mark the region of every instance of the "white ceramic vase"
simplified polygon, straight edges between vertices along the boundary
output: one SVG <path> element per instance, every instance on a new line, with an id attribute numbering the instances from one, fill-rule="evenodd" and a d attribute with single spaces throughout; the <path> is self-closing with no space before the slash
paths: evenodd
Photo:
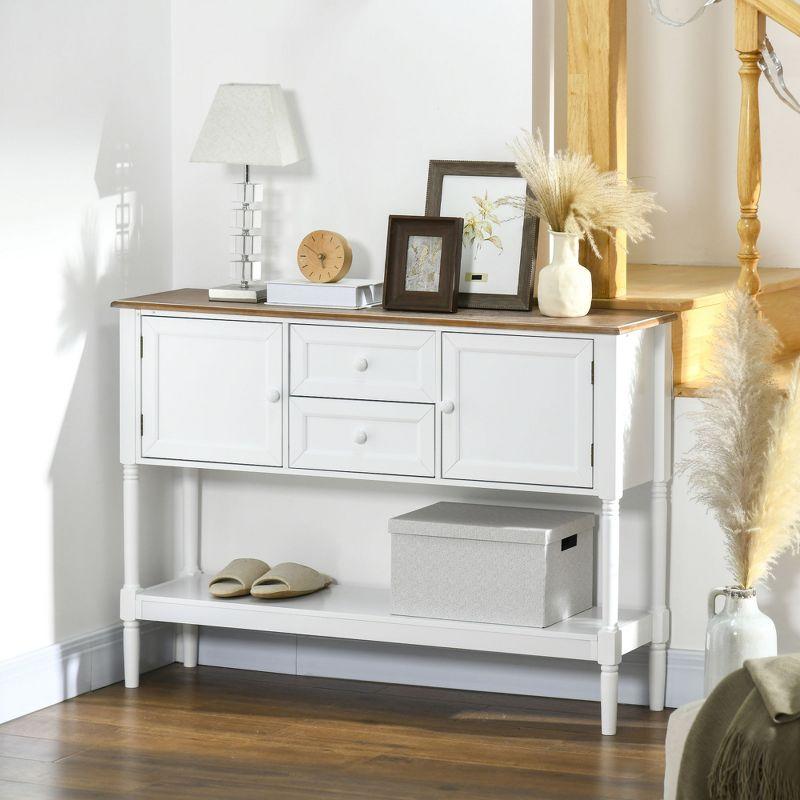
<path id="1" fill-rule="evenodd" d="M 756 590 L 726 587 L 714 589 L 709 595 L 705 655 L 705 695 L 707 696 L 719 682 L 730 673 L 742 667 L 745 660 L 777 655 L 777 634 L 773 621 L 758 608 Z M 724 596 L 725 601 L 721 610 L 716 613 L 716 601 L 718 596 Z"/>
<path id="2" fill-rule="evenodd" d="M 539 309 L 542 314 L 553 317 L 578 317 L 586 315 L 590 310 L 592 298 L 591 272 L 579 264 L 578 257 L 581 235 L 551 231 L 549 231 L 551 262 L 541 269 L 539 274 L 537 295 Z"/>

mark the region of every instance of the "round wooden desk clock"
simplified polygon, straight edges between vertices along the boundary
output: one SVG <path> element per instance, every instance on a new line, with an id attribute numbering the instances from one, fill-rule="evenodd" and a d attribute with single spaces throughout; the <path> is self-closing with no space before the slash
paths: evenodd
<path id="1" fill-rule="evenodd" d="M 326 230 L 316 230 L 304 237 L 299 246 L 297 254 L 297 262 L 301 272 L 308 281 L 323 283 L 329 283 L 336 282 L 345 277 L 349 270 L 352 260 L 352 251 L 345 237 L 335 232 Z"/>

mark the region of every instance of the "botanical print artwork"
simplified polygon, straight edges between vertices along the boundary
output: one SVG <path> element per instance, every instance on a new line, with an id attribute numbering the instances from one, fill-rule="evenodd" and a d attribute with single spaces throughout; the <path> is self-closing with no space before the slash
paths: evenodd
<path id="1" fill-rule="evenodd" d="M 488 242 L 502 252 L 503 246 L 501 238 L 495 231 L 494 227 L 506 222 L 498 217 L 498 209 L 506 203 L 503 198 L 495 201 L 489 199 L 488 190 L 481 196 L 472 196 L 477 210 L 468 212 L 464 218 L 463 243 L 466 248 L 474 244 L 476 250 L 480 250 L 484 242 Z"/>
<path id="2" fill-rule="evenodd" d="M 525 194 L 526 183 L 520 176 L 447 175 L 443 178 L 440 211 L 442 216 L 462 217 L 464 221 L 459 291 L 468 294 L 490 294 L 515 295 L 518 291 L 524 225 L 525 221 L 522 213 L 507 202 L 507 198 Z"/>
<path id="3" fill-rule="evenodd" d="M 439 288 L 439 279 L 441 263 L 442 237 L 413 235 L 409 237 L 408 244 L 405 286 L 406 291 L 425 292 L 437 292 Z"/>

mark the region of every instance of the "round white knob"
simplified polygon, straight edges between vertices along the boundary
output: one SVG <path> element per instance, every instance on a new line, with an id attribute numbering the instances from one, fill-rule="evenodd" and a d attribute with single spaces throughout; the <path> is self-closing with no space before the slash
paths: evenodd
<path id="1" fill-rule="evenodd" d="M 366 443 L 368 437 L 365 431 L 361 430 L 356 432 L 354 439 L 355 443 L 361 445 Z"/>
<path id="2" fill-rule="evenodd" d="M 367 359 L 363 357 L 356 360 L 354 365 L 356 370 L 362 372 L 366 371 L 369 365 Z"/>
<path id="3" fill-rule="evenodd" d="M 280 390 L 274 389 L 269 392 L 268 398 L 269 402 L 274 403 L 279 401 L 281 397 Z"/>
<path id="4" fill-rule="evenodd" d="M 444 413 L 449 414 L 453 412 L 455 407 L 453 401 L 448 400 L 441 403 L 441 411 Z"/>

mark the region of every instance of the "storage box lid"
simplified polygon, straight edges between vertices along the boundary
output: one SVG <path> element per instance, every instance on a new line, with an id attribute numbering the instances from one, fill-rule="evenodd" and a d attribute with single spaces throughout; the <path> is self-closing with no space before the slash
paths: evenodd
<path id="1" fill-rule="evenodd" d="M 595 515 L 591 513 L 505 506 L 447 502 L 440 502 L 389 520 L 389 533 L 547 545 L 568 536 L 593 530 Z"/>

